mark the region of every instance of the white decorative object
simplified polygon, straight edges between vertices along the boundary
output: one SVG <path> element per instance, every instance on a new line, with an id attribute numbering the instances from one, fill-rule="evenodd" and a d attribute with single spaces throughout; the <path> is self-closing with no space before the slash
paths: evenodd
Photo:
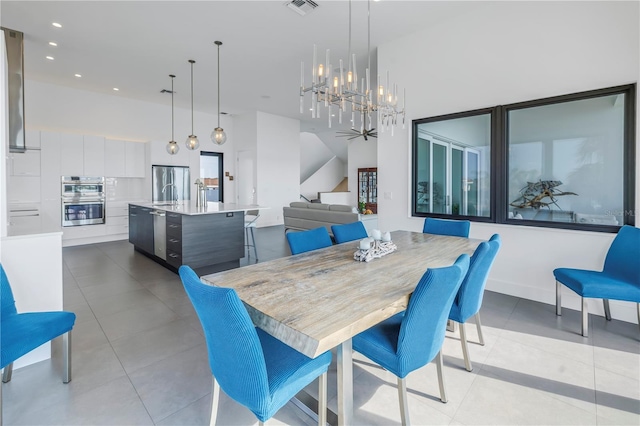
<path id="1" fill-rule="evenodd" d="M 357 250 L 354 254 L 354 259 L 358 261 L 368 262 L 373 259 L 382 257 L 397 250 L 397 247 L 392 241 L 384 242 L 378 240 L 374 240 L 369 249 L 362 249 L 362 244 L 363 240 L 361 242 L 361 249 Z"/>
<path id="2" fill-rule="evenodd" d="M 381 240 L 382 236 L 381 231 L 377 229 L 373 229 L 371 232 L 371 236 L 374 240 L 378 241 Z"/>
<path id="3" fill-rule="evenodd" d="M 391 237 L 390 232 L 386 231 L 388 232 L 384 232 L 382 235 L 381 241 L 384 242 L 389 242 L 391 241 Z"/>
<path id="4" fill-rule="evenodd" d="M 371 247 L 371 242 L 369 238 L 365 238 L 361 240 L 359 246 L 360 250 L 369 250 Z"/>

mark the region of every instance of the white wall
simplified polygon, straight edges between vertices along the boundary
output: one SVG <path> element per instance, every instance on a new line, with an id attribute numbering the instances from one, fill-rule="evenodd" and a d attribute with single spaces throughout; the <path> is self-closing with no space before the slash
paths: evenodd
<path id="1" fill-rule="evenodd" d="M 378 47 L 378 70 L 390 71 L 400 88 L 406 88 L 408 123 L 415 119 L 637 82 L 639 75 L 639 4 L 635 2 L 488 2 L 471 13 Z M 489 289 L 553 304 L 555 284 L 551 270 L 559 266 L 600 269 L 613 234 L 526 227 L 472 223 L 470 237 L 485 238 L 496 232 L 501 234 L 504 243 L 488 282 Z M 391 199 L 379 196 L 379 225 L 381 229 L 404 229 L 420 231 L 424 220 L 410 217 L 410 167 L 411 125 L 405 130 L 397 129 L 394 138 L 387 132 L 380 135 L 378 142 L 379 194 L 388 193 Z M 636 322 L 635 304 L 611 301 L 613 317 Z M 567 290 L 563 301 L 566 306 L 578 309 L 578 297 Z M 599 300 L 590 300 L 590 312 L 602 314 L 602 305 Z M 636 149 L 636 163 L 640 165 L 640 149 Z M 640 188 L 640 173 L 636 173 L 636 188 Z M 636 193 L 636 212 L 640 203 L 640 193 Z"/>
<path id="2" fill-rule="evenodd" d="M 300 193 L 308 199 L 313 200 L 318 199 L 318 192 L 328 192 L 333 190 L 344 178 L 344 163 L 336 157 L 334 157 L 326 163 L 311 176 L 300 185 Z"/>
<path id="3" fill-rule="evenodd" d="M 300 181 L 301 183 L 305 181 L 335 156 L 334 154 L 317 135 L 306 132 L 300 132 L 300 152 L 301 156 L 300 161 Z"/>
<path id="4" fill-rule="evenodd" d="M 262 112 L 257 112 L 257 172 L 258 204 L 270 207 L 270 209 L 262 211 L 259 226 L 266 226 L 282 224 L 283 207 L 288 206 L 290 202 L 299 200 L 300 188 L 299 182 L 300 172 L 300 124 L 299 120 L 274 115 Z"/>
<path id="5" fill-rule="evenodd" d="M 376 139 L 372 138 L 366 141 L 362 138 L 357 138 L 349 142 L 348 151 L 348 188 L 352 198 L 348 204 L 358 206 L 358 177 L 357 172 L 358 168 L 364 168 L 377 167 L 378 163 L 377 150 L 378 143 Z M 379 199 L 382 194 L 378 191 Z"/>

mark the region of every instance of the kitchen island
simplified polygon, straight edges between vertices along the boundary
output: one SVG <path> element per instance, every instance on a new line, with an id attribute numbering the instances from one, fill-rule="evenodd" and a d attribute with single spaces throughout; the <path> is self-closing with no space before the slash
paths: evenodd
<path id="1" fill-rule="evenodd" d="M 261 207 L 225 203 L 209 202 L 204 207 L 196 206 L 195 200 L 177 204 L 163 203 L 129 203 L 129 240 L 136 250 L 176 273 L 180 265 L 189 265 L 200 275 L 217 272 L 238 267 L 240 258 L 244 257 L 244 213 L 248 210 L 255 210 Z"/>

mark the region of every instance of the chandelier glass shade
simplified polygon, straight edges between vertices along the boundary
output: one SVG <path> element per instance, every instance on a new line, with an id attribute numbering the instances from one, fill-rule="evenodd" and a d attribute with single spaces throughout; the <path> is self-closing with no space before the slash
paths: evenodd
<path id="1" fill-rule="evenodd" d="M 227 138 L 226 134 L 223 129 L 220 125 L 220 47 L 223 43 L 220 41 L 213 42 L 217 45 L 218 49 L 217 56 L 218 54 L 218 73 L 217 77 L 218 93 L 218 125 L 211 134 L 211 141 L 217 144 L 221 145 L 225 143 Z"/>
<path id="2" fill-rule="evenodd" d="M 199 142 L 198 137 L 194 133 L 194 124 L 193 126 L 194 121 L 193 116 L 194 116 L 193 101 L 193 65 L 195 62 L 195 60 L 191 60 L 187 61 L 191 64 L 191 134 L 187 138 L 185 143 L 188 150 L 196 150 L 199 146 Z"/>
<path id="3" fill-rule="evenodd" d="M 171 126 L 172 132 L 171 139 L 166 146 L 166 151 L 171 155 L 176 155 L 179 151 L 179 146 L 174 139 L 174 81 L 175 75 L 169 75 L 171 79 Z"/>
<path id="4" fill-rule="evenodd" d="M 343 60 L 339 59 L 338 68 L 334 69 L 335 64 L 331 62 L 330 49 L 326 49 L 325 63 L 318 63 L 317 52 L 317 46 L 313 45 L 313 56 L 311 82 L 309 86 L 305 86 L 305 72 L 304 61 L 301 66 L 300 103 L 300 113 L 303 114 L 305 109 L 305 96 L 306 92 L 311 92 L 311 118 L 321 118 L 321 109 L 325 109 L 329 128 L 332 127 L 333 116 L 337 115 L 338 123 L 342 125 L 343 113 L 350 114 L 352 131 L 346 132 L 339 136 L 365 136 L 378 137 L 373 128 L 367 128 L 367 123 L 372 124 L 372 114 L 377 112 L 377 122 L 381 132 L 390 129 L 392 136 L 394 128 L 400 120 L 404 129 L 405 125 L 405 95 L 403 90 L 402 104 L 399 103 L 398 92 L 398 85 L 390 81 L 390 72 L 386 73 L 386 82 L 378 74 L 377 81 L 372 81 L 371 70 L 370 24 L 370 0 L 368 4 L 368 66 L 365 70 L 364 76 L 359 76 L 356 67 L 356 55 L 351 53 L 351 0 L 349 0 L 349 56 L 346 70 Z M 359 131 L 356 127 L 356 118 L 359 118 Z"/>

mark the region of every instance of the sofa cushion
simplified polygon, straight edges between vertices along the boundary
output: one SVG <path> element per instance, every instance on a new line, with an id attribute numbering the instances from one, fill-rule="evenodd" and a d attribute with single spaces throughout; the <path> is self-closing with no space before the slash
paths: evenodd
<path id="1" fill-rule="evenodd" d="M 303 202 L 291 202 L 290 205 L 290 207 L 295 208 L 307 208 L 307 206 L 311 203 Z"/>
<path id="2" fill-rule="evenodd" d="M 334 211 L 343 212 L 354 213 L 358 213 L 357 208 L 352 206 L 336 204 L 333 204 L 329 206 L 329 210 Z"/>
<path id="3" fill-rule="evenodd" d="M 329 210 L 329 204 L 317 203 L 309 203 L 307 207 L 308 209 L 319 210 Z"/>

